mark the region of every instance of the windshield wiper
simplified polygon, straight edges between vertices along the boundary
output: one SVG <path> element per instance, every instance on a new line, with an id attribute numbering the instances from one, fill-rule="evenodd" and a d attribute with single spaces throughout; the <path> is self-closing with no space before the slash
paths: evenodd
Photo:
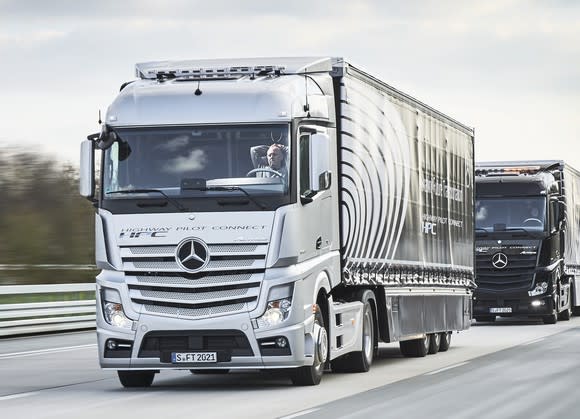
<path id="1" fill-rule="evenodd" d="M 193 189 L 204 191 L 229 191 L 227 192 L 236 191 L 240 191 L 251 201 L 262 210 L 265 210 L 267 207 L 254 198 L 254 197 L 243 188 L 233 185 L 235 186 L 207 186 Z"/>
<path id="2" fill-rule="evenodd" d="M 106 192 L 106 195 L 117 194 L 122 194 L 145 193 L 158 193 L 162 195 L 169 202 L 173 205 L 179 210 L 184 212 L 189 210 L 183 206 L 177 201 L 169 197 L 166 193 L 161 190 L 157 189 L 128 189 L 126 190 L 122 190 Z"/>

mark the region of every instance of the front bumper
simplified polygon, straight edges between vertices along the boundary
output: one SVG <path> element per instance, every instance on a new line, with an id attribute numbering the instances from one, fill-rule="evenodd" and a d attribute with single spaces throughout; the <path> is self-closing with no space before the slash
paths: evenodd
<path id="1" fill-rule="evenodd" d="M 526 293 L 520 292 L 511 294 L 507 293 L 498 294 L 485 292 L 478 289 L 474 294 L 473 303 L 473 316 L 492 316 L 496 315 L 504 317 L 515 316 L 527 316 L 531 317 L 549 315 L 553 313 L 555 305 L 553 294 L 549 293 L 531 297 Z"/>
<path id="2" fill-rule="evenodd" d="M 154 316 L 141 315 L 135 331 L 128 333 L 118 332 L 107 327 L 97 327 L 97 333 L 100 364 L 102 368 L 125 369 L 240 369 L 254 369 L 287 368 L 312 365 L 314 359 L 311 334 L 313 318 L 301 323 L 264 331 L 254 330 L 248 313 L 239 315 L 195 321 Z M 217 362 L 207 363 L 171 363 L 172 352 L 217 352 Z M 286 338 L 288 346 L 279 350 L 282 355 L 274 355 L 277 351 L 272 349 L 272 342 L 278 337 Z M 107 343 L 110 339 L 119 343 L 117 350 L 107 349 Z"/>

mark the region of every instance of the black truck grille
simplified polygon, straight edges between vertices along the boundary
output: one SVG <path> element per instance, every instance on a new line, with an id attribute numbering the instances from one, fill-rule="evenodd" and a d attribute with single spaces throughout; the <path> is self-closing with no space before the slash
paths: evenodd
<path id="1" fill-rule="evenodd" d="M 505 291 L 528 290 L 532 285 L 537 255 L 535 254 L 530 255 L 512 254 L 507 253 L 508 265 L 503 269 L 497 269 L 492 264 L 492 254 L 477 255 L 476 262 L 476 282 L 480 290 L 494 291 L 498 292 Z"/>

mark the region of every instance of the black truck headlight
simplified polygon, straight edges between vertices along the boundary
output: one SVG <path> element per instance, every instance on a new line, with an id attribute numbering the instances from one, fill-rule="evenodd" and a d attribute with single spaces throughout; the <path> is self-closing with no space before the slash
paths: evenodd
<path id="1" fill-rule="evenodd" d="M 534 289 L 530 291 L 528 291 L 529 296 L 535 296 L 545 294 L 548 288 L 548 283 L 544 281 L 545 282 L 537 283 Z"/>

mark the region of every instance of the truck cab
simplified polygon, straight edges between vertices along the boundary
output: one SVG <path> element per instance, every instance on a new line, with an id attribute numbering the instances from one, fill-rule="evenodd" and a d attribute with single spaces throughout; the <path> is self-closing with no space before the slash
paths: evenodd
<path id="1" fill-rule="evenodd" d="M 558 168 L 536 165 L 525 166 L 494 163 L 477 165 L 476 175 L 475 231 L 476 237 L 476 278 L 477 288 L 474 294 L 474 316 L 477 321 L 494 321 L 497 316 L 528 316 L 541 319 L 546 323 L 554 323 L 559 319 L 569 320 L 572 310 L 570 278 L 565 275 L 564 253 L 565 215 Z"/>

